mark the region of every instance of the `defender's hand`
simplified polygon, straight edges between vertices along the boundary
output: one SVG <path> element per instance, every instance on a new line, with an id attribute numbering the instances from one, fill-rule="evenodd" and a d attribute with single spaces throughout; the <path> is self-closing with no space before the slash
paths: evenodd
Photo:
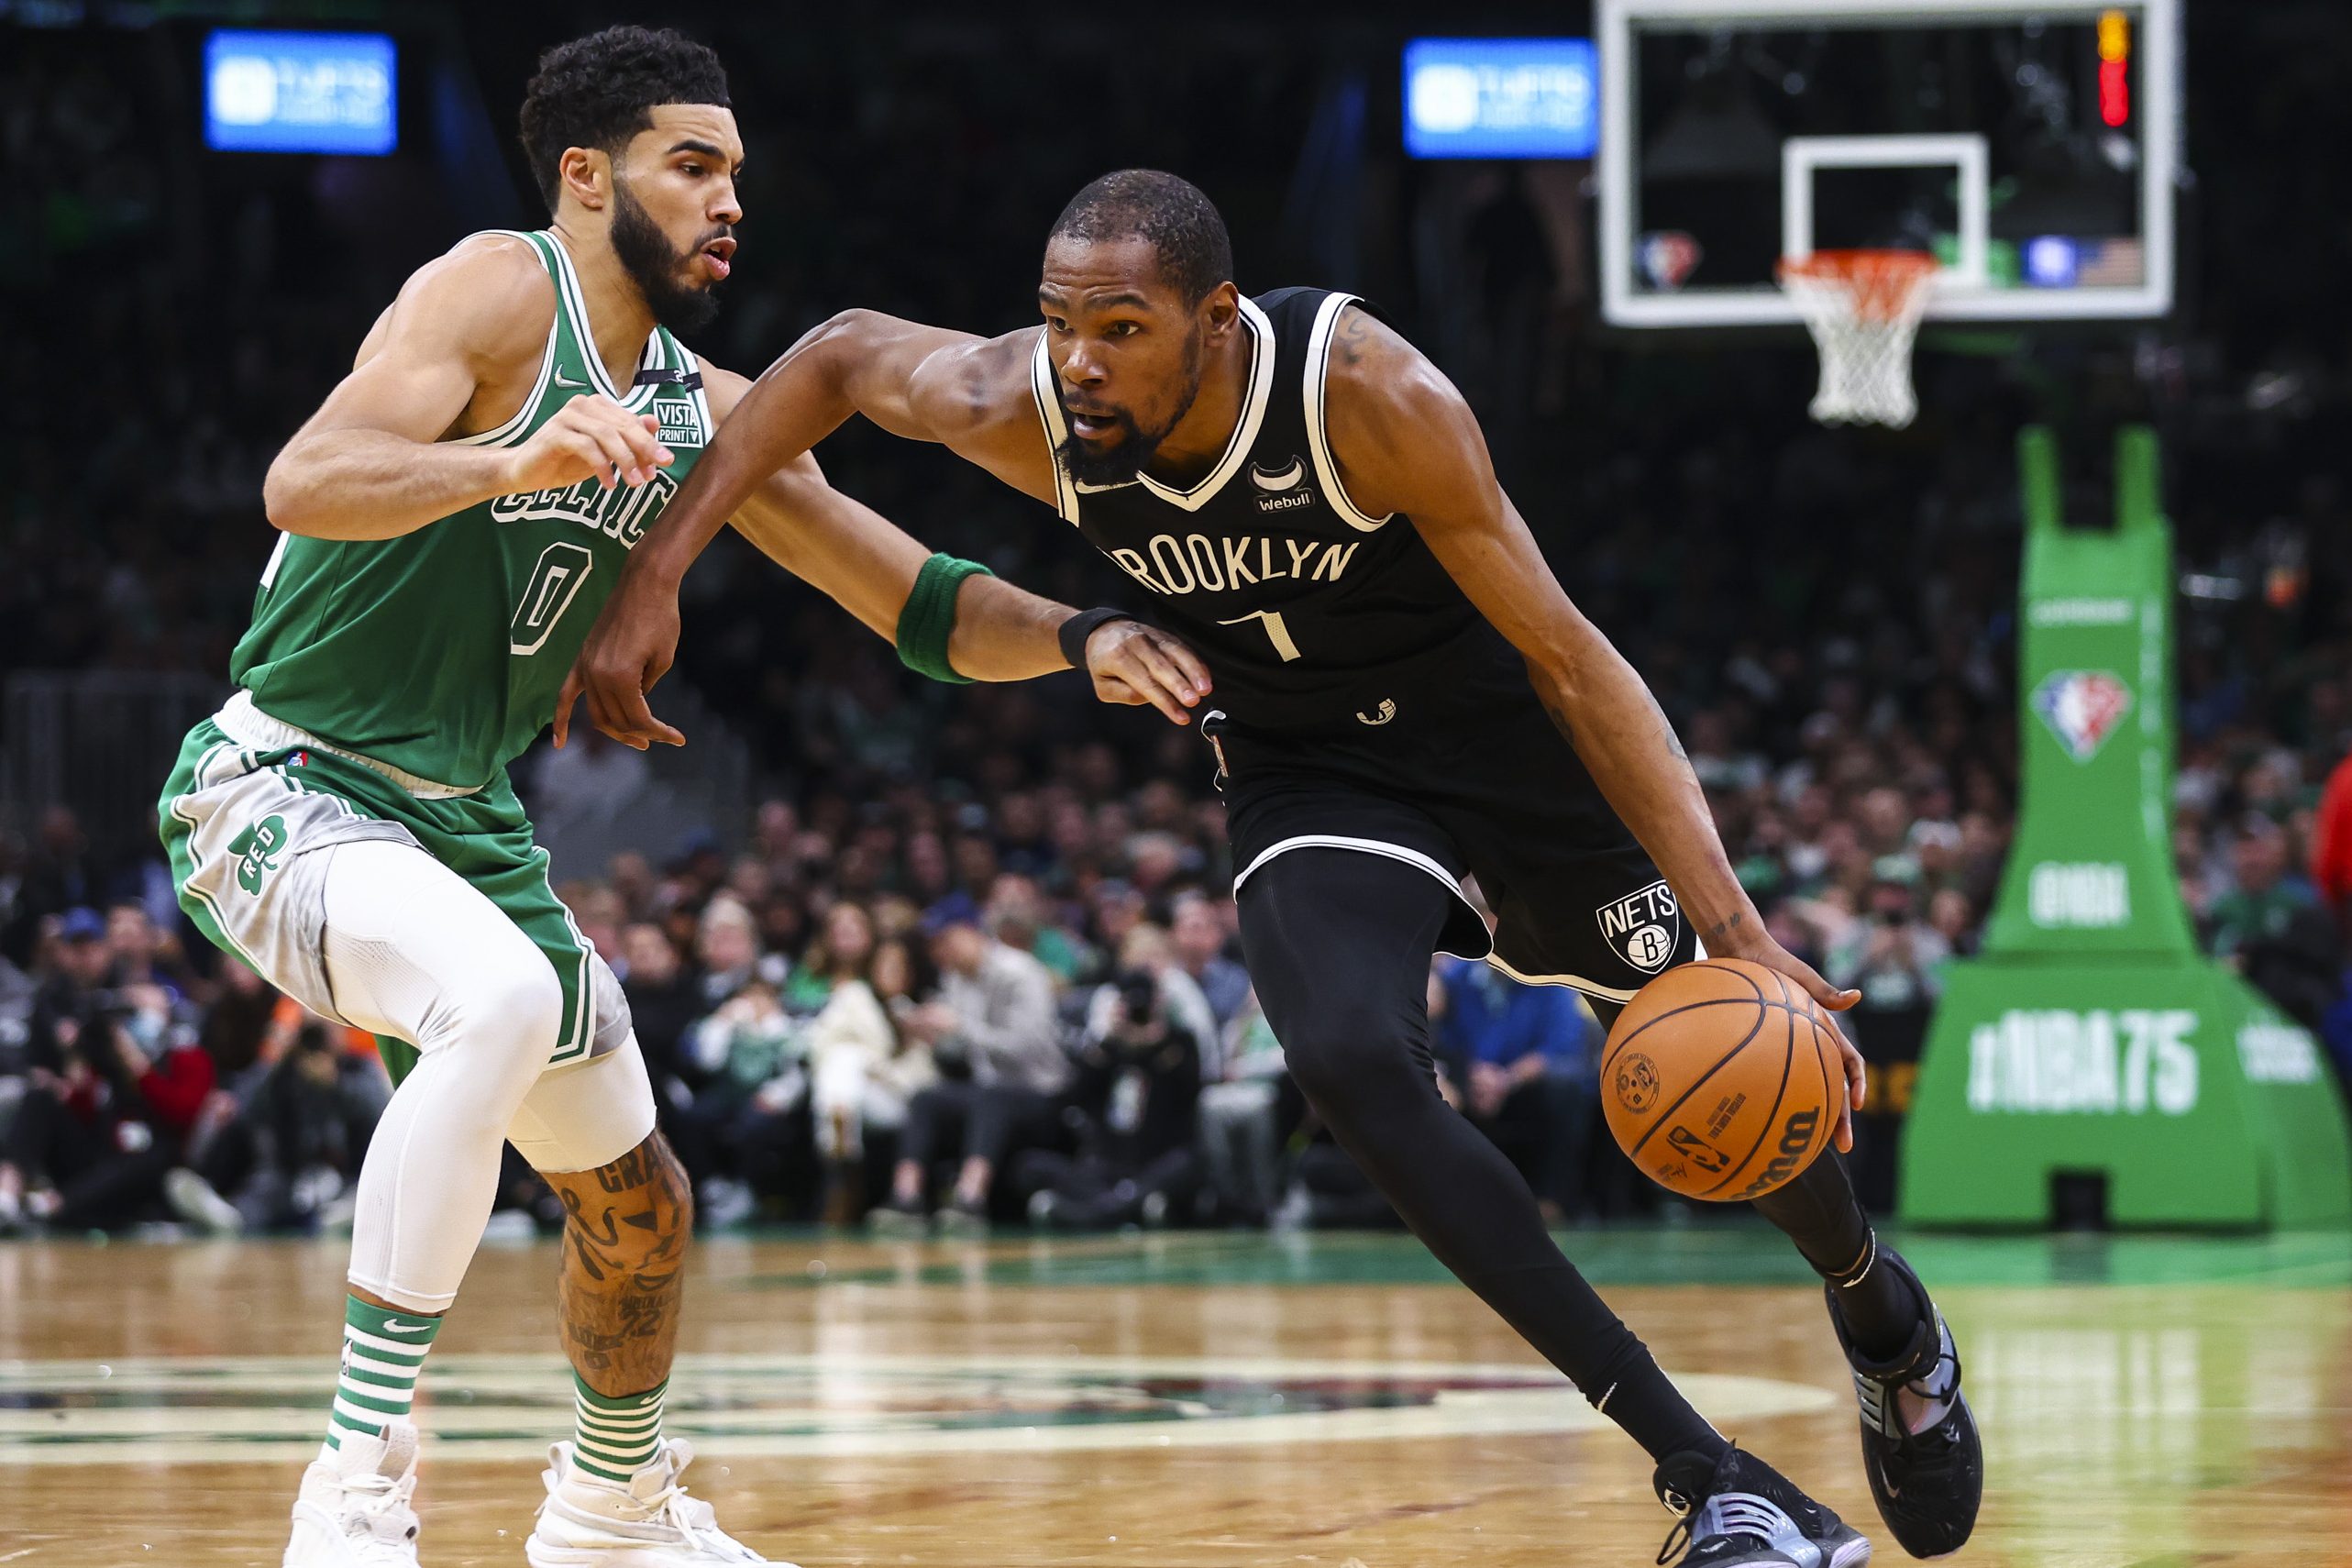
<path id="1" fill-rule="evenodd" d="M 1111 620 L 1097 627 L 1086 640 L 1086 664 L 1099 699 L 1106 703 L 1154 706 L 1176 725 L 1190 724 L 1190 710 L 1213 686 L 1207 667 L 1187 645 L 1165 632 L 1132 620 Z"/>
<path id="2" fill-rule="evenodd" d="M 1839 989 L 1829 985 L 1817 972 L 1767 936 L 1738 951 L 1715 955 L 1741 957 L 1776 971 L 1799 984 L 1820 1007 L 1835 1013 L 1852 1008 L 1861 998 L 1859 989 Z M 1866 1067 L 1862 1056 L 1832 1018 L 1827 1020 L 1840 1053 L 1849 1092 L 1839 1109 L 1834 1143 L 1840 1153 L 1850 1153 L 1853 1142 L 1852 1113 L 1863 1105 L 1866 1089 Z"/>
<path id="3" fill-rule="evenodd" d="M 653 716 L 646 698 L 673 663 L 680 629 L 677 586 L 647 573 L 624 570 L 621 580 L 588 635 L 560 692 L 554 718 L 554 740 L 558 748 L 565 745 L 573 701 L 585 695 L 589 720 L 600 730 L 620 743 L 642 751 L 654 742 L 682 746 L 684 734 Z"/>
<path id="4" fill-rule="evenodd" d="M 655 416 L 633 414 L 607 396 L 593 394 L 572 398 L 512 455 L 508 492 L 567 488 L 591 477 L 608 491 L 621 484 L 642 485 L 674 460 L 672 452 L 657 439 L 658 425 Z"/>

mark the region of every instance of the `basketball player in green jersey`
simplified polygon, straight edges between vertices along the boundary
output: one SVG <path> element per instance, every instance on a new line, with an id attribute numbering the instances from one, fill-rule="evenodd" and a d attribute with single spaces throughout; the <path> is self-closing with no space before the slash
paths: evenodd
<path id="1" fill-rule="evenodd" d="M 511 1140 L 558 1192 L 569 1213 L 558 1311 L 576 1383 L 577 1436 L 555 1447 L 526 1559 L 536 1568 L 758 1563 L 679 1482 L 691 1452 L 661 1433 L 692 1206 L 684 1174 L 655 1128 L 654 1099 L 618 984 L 558 900 L 505 768 L 550 721 L 559 687 L 622 565 L 750 383 L 697 361 L 670 331 L 706 321 L 733 259 L 740 143 L 716 57 L 677 35 L 623 27 L 559 47 L 544 57 L 522 113 L 523 139 L 554 217 L 546 232 L 474 236 L 416 273 L 367 337 L 353 370 L 272 464 L 265 501 L 282 536 L 232 666 L 237 694 L 189 735 L 160 809 L 182 904 L 210 938 L 312 1009 L 378 1033 L 399 1078 L 359 1178 L 341 1370 L 323 1452 L 301 1482 L 286 1568 L 416 1563 L 414 1383 L 491 1209 L 502 1141 Z M 902 659 L 941 679 L 1017 679 L 1084 662 L 1106 701 L 1154 703 L 1180 723 L 1209 678 L 1184 645 L 1130 622 L 1067 628 L 1074 613 L 924 549 L 801 465 L 762 490 L 736 516 L 747 537 L 900 645 Z"/>

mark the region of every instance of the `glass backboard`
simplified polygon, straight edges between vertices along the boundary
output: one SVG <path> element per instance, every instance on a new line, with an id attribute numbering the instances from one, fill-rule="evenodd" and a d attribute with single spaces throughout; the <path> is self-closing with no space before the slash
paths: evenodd
<path id="1" fill-rule="evenodd" d="M 2179 0 L 2110 5 L 1978 0 L 1600 0 L 1602 272 L 1605 316 L 1624 327 L 1687 327 L 1795 324 L 1800 317 L 1776 282 L 1779 262 L 1820 249 L 1894 248 L 1930 251 L 1941 261 L 1928 319 L 2004 321 L 2150 318 L 2170 311 L 2173 287 L 2173 189 L 2179 163 Z"/>

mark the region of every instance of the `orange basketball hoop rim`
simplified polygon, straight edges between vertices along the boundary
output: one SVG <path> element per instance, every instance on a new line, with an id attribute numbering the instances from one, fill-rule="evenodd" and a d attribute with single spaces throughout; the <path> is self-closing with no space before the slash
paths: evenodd
<path id="1" fill-rule="evenodd" d="M 1909 371 L 1913 344 L 1942 265 L 1931 253 L 1903 249 L 1839 249 L 1782 259 L 1777 272 L 1782 287 L 1800 312 L 1819 348 L 1822 370 L 1820 387 L 1809 412 L 1822 423 L 1875 423 L 1899 428 L 1909 425 L 1917 411 Z"/>
<path id="2" fill-rule="evenodd" d="M 1777 270 L 1783 288 L 1807 283 L 1825 288 L 1843 288 L 1850 293 L 1857 315 L 1882 322 L 1893 321 L 1912 308 L 1914 297 L 1928 287 L 1940 264 L 1933 254 L 1915 249 L 1822 249 L 1802 258 L 1783 258 Z"/>

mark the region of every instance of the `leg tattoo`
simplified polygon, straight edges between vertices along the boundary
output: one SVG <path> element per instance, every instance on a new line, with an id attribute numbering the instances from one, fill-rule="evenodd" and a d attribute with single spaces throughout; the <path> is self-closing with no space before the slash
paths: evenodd
<path id="1" fill-rule="evenodd" d="M 599 1393 L 616 1396 L 651 1389 L 667 1379 L 675 1348 L 683 1258 L 690 1241 L 693 1214 L 690 1187 L 680 1164 L 658 1132 L 634 1151 L 599 1170 L 548 1176 L 568 1213 L 559 1294 L 559 1313 L 567 1353 L 583 1383 Z"/>

